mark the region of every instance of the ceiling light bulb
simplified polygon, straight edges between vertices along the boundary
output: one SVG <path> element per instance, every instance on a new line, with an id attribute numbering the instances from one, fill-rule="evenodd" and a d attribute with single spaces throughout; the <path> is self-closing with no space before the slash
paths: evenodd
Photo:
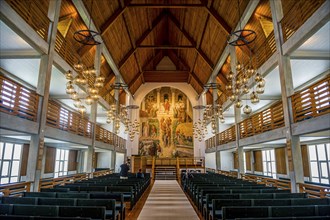
<path id="1" fill-rule="evenodd" d="M 263 94 L 265 89 L 266 88 L 259 85 L 257 85 L 256 89 L 256 93 L 261 94 Z"/>
<path id="2" fill-rule="evenodd" d="M 227 77 L 228 80 L 232 80 L 234 75 L 232 71 L 230 71 Z"/>
<path id="3" fill-rule="evenodd" d="M 85 102 L 87 105 L 91 105 L 92 104 L 94 100 L 93 99 L 90 95 L 88 95 L 85 100 Z"/>
<path id="4" fill-rule="evenodd" d="M 260 81 L 262 77 L 261 77 L 260 73 L 256 73 L 255 77 L 255 81 L 258 82 Z"/>
<path id="5" fill-rule="evenodd" d="M 262 78 L 258 81 L 258 85 L 262 87 L 264 87 L 266 82 L 265 83 L 265 79 L 263 78 Z"/>
<path id="6" fill-rule="evenodd" d="M 65 74 L 66 79 L 69 80 L 73 80 L 73 75 L 71 71 L 69 69 Z"/>
<path id="7" fill-rule="evenodd" d="M 243 93 L 246 94 L 247 94 L 251 91 L 250 90 L 247 85 L 244 85 L 243 89 Z"/>
<path id="8" fill-rule="evenodd" d="M 81 100 L 80 99 L 76 99 L 74 102 L 74 106 L 77 108 L 79 108 L 82 104 Z"/>
<path id="9" fill-rule="evenodd" d="M 87 109 L 86 108 L 84 105 L 81 105 L 79 108 L 79 110 L 82 114 L 86 112 Z"/>
<path id="10" fill-rule="evenodd" d="M 235 104 L 236 108 L 241 108 L 242 106 L 242 102 L 238 99 Z"/>
<path id="11" fill-rule="evenodd" d="M 229 99 L 231 100 L 229 101 L 235 101 L 236 100 L 236 96 L 233 94 L 232 94 Z"/>
<path id="12" fill-rule="evenodd" d="M 221 118 L 220 121 L 221 123 L 225 123 L 225 119 L 223 118 Z"/>
<path id="13" fill-rule="evenodd" d="M 248 105 L 247 105 L 243 108 L 243 112 L 248 115 L 249 114 L 252 112 L 252 108 Z"/>

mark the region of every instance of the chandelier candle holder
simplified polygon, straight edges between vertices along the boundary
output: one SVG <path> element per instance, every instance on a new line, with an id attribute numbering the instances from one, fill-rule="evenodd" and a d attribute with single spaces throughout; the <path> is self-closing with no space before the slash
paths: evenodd
<path id="1" fill-rule="evenodd" d="M 78 73 L 75 77 L 70 69 L 65 74 L 65 76 L 68 81 L 66 85 L 66 92 L 74 102 L 74 105 L 82 114 L 86 112 L 86 108 L 85 104 L 88 105 L 92 105 L 93 103 L 98 101 L 99 97 L 99 89 L 102 88 L 105 80 L 105 76 L 98 75 L 98 71 L 93 68 L 87 68 L 80 62 L 74 65 L 74 70 Z M 85 87 L 87 86 L 85 91 L 87 96 L 80 95 L 78 92 L 78 87 L 81 88 Z M 85 101 L 83 105 L 82 99 Z"/>
<path id="2" fill-rule="evenodd" d="M 250 59 L 248 65 L 244 66 L 244 64 L 237 61 L 235 69 L 237 70 L 235 75 L 231 70 L 227 76 L 229 83 L 226 87 L 226 90 L 230 92 L 229 100 L 233 102 L 236 108 L 242 108 L 243 104 L 240 98 L 243 95 L 247 95 L 250 93 L 250 89 L 248 85 L 250 79 L 254 77 L 254 82 L 252 82 L 253 91 L 250 95 L 250 102 L 253 104 L 257 104 L 260 100 L 258 94 L 263 94 L 265 89 L 265 81 L 263 77 L 257 71 L 252 64 L 252 52 L 248 45 L 255 41 L 257 36 L 255 31 L 248 29 L 242 29 L 241 25 L 241 21 L 239 20 L 239 25 L 240 29 L 229 34 L 227 38 L 227 43 L 232 46 L 237 47 L 245 46 L 249 49 L 250 53 L 249 55 Z M 246 104 L 243 109 L 243 112 L 248 115 L 252 112 L 252 108 L 247 104 L 247 98 L 246 100 Z M 238 1 L 238 14 L 240 20 L 241 17 L 240 13 L 239 0 Z M 254 89 L 254 85 L 256 85 L 256 89 Z"/>

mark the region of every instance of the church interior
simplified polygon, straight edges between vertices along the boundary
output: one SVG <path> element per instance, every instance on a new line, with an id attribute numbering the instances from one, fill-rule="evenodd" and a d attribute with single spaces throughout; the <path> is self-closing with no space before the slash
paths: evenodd
<path id="1" fill-rule="evenodd" d="M 54 219 L 171 220 L 192 219 L 200 220 L 235 219 L 330 219 L 330 0 L 0 0 L 0 219 Z"/>

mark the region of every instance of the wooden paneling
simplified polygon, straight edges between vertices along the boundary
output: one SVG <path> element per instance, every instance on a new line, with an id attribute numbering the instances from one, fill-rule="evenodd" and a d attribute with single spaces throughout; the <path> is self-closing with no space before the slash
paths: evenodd
<path id="1" fill-rule="evenodd" d="M 234 160 L 234 169 L 238 169 L 239 167 L 239 162 L 238 153 L 237 152 L 233 152 Z"/>
<path id="2" fill-rule="evenodd" d="M 45 167 L 45 171 L 43 172 L 48 173 L 54 173 L 55 168 L 56 152 L 56 148 L 51 147 L 47 147 L 46 150 L 46 156 Z"/>
<path id="3" fill-rule="evenodd" d="M 262 151 L 255 151 L 253 152 L 254 156 L 254 170 L 258 172 L 263 172 L 262 157 Z"/>
<path id="4" fill-rule="evenodd" d="M 98 154 L 97 152 L 94 152 L 93 158 L 93 162 L 92 166 L 93 168 L 97 168 Z"/>
<path id="5" fill-rule="evenodd" d="M 286 151 L 285 147 L 281 147 L 283 148 L 276 148 L 275 151 L 276 170 L 278 174 L 287 174 L 286 162 L 285 149 Z"/>
<path id="6" fill-rule="evenodd" d="M 246 153 L 245 151 L 245 156 L 246 166 L 246 170 L 251 171 L 251 167 L 252 169 L 251 164 L 251 151 L 247 151 Z"/>
<path id="7" fill-rule="evenodd" d="M 310 177 L 310 165 L 308 153 L 308 146 L 306 145 L 301 145 L 301 149 L 303 165 L 303 169 L 304 177 Z"/>
<path id="8" fill-rule="evenodd" d="M 21 164 L 20 175 L 21 176 L 26 176 L 27 167 L 28 161 L 29 148 L 29 144 L 24 144 L 22 150 Z"/>
<path id="9" fill-rule="evenodd" d="M 69 151 L 68 164 L 68 171 L 73 171 L 77 170 L 77 159 L 78 151 L 76 150 L 71 150 Z"/>

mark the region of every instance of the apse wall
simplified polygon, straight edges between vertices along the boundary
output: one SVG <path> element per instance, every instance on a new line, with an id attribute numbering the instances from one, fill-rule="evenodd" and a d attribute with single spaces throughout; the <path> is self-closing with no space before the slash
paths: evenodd
<path id="1" fill-rule="evenodd" d="M 169 84 L 153 83 L 152 84 L 148 83 L 149 84 L 142 85 L 137 91 L 134 96 L 134 99 L 127 99 L 129 105 L 136 105 L 140 108 L 136 110 L 131 110 L 130 114 L 132 122 L 136 118 L 141 124 L 146 122 L 140 115 L 140 111 L 143 107 L 145 110 L 145 106 L 141 106 L 144 99 L 150 92 L 163 87 L 169 87 L 174 90 L 180 91 L 181 93 L 185 95 L 191 104 L 190 107 L 192 111 L 192 117 L 193 121 L 198 120 L 200 112 L 191 108 L 201 103 L 199 103 L 197 98 L 198 96 L 194 89 L 189 85 L 185 83 L 173 83 Z M 139 144 L 142 143 L 138 141 L 143 134 L 143 130 L 142 128 L 139 136 L 135 136 L 132 142 L 128 140 L 127 147 L 127 156 L 133 155 L 137 155 L 142 152 L 139 149 Z M 192 137 L 193 141 L 193 156 L 197 157 L 204 156 L 205 148 L 204 141 L 200 142 Z M 171 108 L 174 107 L 172 102 L 171 95 L 168 96 L 170 102 Z M 161 96 L 162 106 L 166 97 Z M 179 98 L 176 95 L 176 102 Z M 169 153 L 166 155 L 170 157 Z M 164 107 L 162 107 L 164 112 Z M 153 151 L 150 152 L 153 153 Z"/>

